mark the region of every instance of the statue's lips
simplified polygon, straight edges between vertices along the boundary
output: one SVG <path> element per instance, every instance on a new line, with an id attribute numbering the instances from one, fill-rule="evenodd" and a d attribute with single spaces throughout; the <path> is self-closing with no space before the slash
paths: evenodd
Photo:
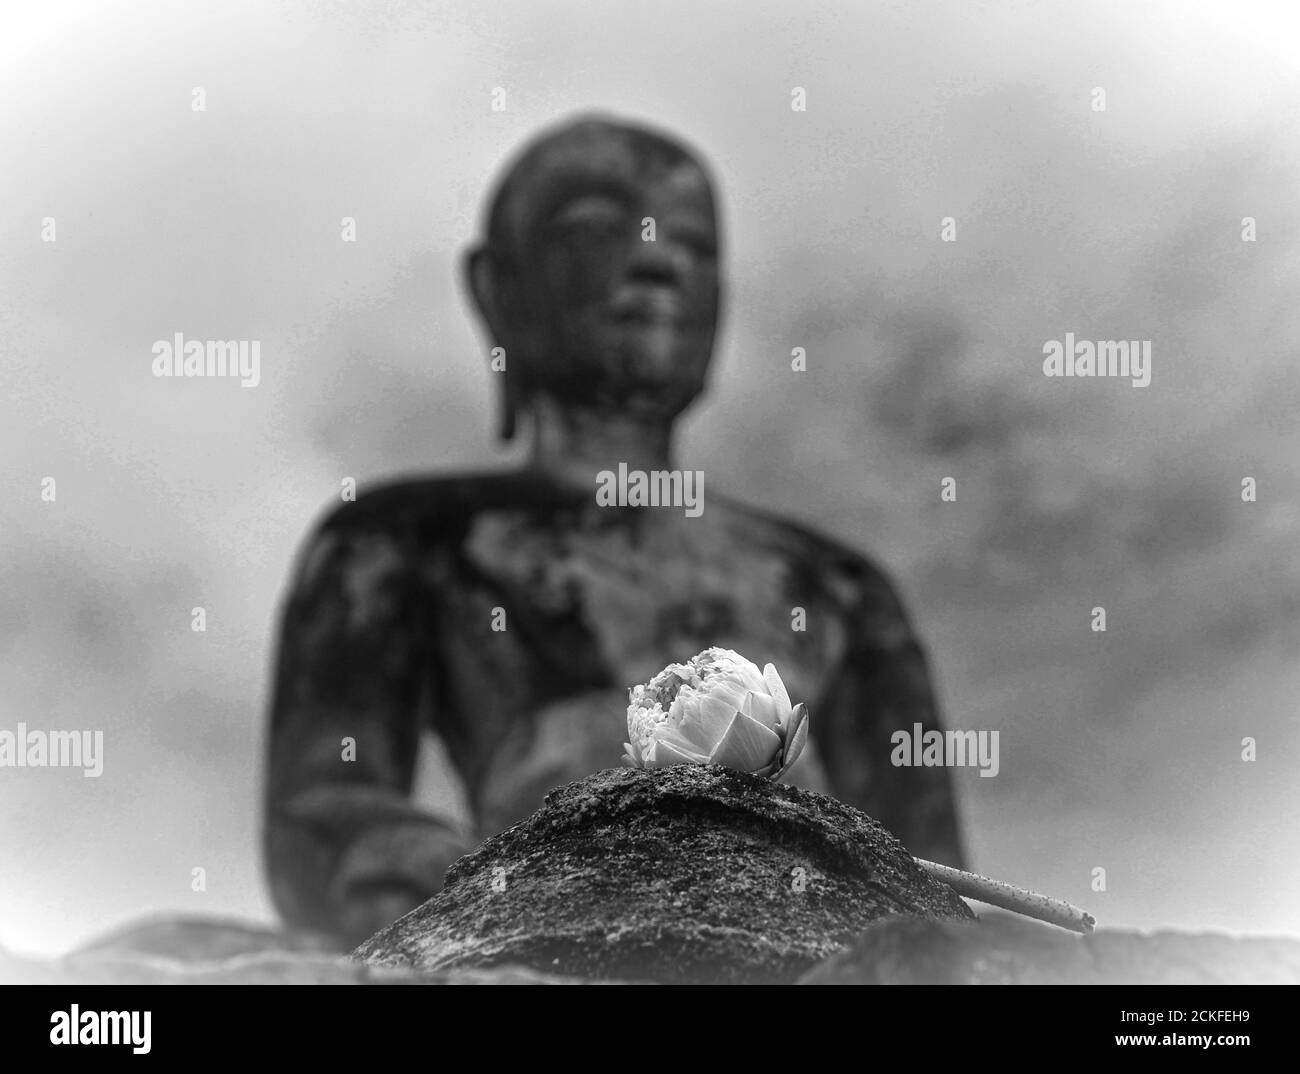
<path id="1" fill-rule="evenodd" d="M 617 324 L 638 324 L 679 326 L 686 320 L 687 312 L 685 303 L 673 292 L 661 290 L 634 293 L 615 300 L 611 308 L 611 317 Z"/>

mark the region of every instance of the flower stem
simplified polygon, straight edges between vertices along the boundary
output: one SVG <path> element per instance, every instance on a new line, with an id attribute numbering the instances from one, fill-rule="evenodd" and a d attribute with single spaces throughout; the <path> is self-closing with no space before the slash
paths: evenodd
<path id="1" fill-rule="evenodd" d="M 1092 932 L 1096 920 L 1084 910 L 1067 902 L 1004 883 L 981 875 L 959 870 L 917 858 L 916 863 L 932 876 L 951 887 L 961 896 L 1050 923 L 1069 930 L 1085 934 Z"/>

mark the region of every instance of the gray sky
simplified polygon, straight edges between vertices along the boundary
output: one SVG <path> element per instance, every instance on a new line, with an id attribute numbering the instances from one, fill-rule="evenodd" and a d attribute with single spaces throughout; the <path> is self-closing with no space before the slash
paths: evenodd
<path id="1" fill-rule="evenodd" d="M 949 725 L 1001 730 L 1001 774 L 957 773 L 975 868 L 1087 905 L 1104 925 L 1175 925 L 1300 934 L 1299 780 L 1300 510 L 1296 296 L 1300 267 L 1294 4 L 847 3 L 372 5 L 383 17 L 328 3 L 7 4 L 0 25 L 0 328 L 6 387 L 1 404 L 0 726 L 104 730 L 105 772 L 97 781 L 68 770 L 0 769 L 0 945 L 52 953 L 143 912 L 166 909 L 270 919 L 256 843 L 273 622 L 293 553 L 342 480 L 510 461 L 495 445 L 486 352 L 461 291 L 456 266 L 502 160 L 539 127 L 578 109 L 600 109 L 665 126 L 702 151 L 721 185 L 730 285 L 712 392 L 686 419 L 680 460 L 723 488 L 838 534 L 892 568 L 929 647 Z M 1152 386 L 1044 378 L 1041 344 L 1065 336 L 1153 340 Z M 180 331 L 192 339 L 260 339 L 261 384 L 153 378 L 151 343 Z M 939 503 L 940 478 L 957 477 L 958 503 Z M 1107 607 L 1107 634 L 1088 630 L 1092 606 Z M 788 371 L 792 346 L 808 349 L 808 372 Z M 957 242 L 939 242 L 941 217 L 957 218 Z M 1259 502 L 1241 503 L 1244 475 L 1258 479 Z M 340 242 L 341 217 L 356 218 L 358 242 Z M 40 502 L 43 476 L 58 479 L 57 503 Z M 790 111 L 791 87 L 807 89 L 808 112 Z M 207 608 L 207 633 L 190 632 L 193 606 Z M 1242 217 L 1258 219 L 1258 242 L 1241 242 Z M 1240 760 L 1242 737 L 1258 739 L 1258 761 Z M 193 867 L 207 869 L 207 892 L 189 890 Z M 41 242 L 42 218 L 56 219 L 57 242 Z M 1095 866 L 1107 869 L 1107 891 L 1089 890 Z M 207 92 L 207 112 L 190 110 L 194 86 Z M 489 110 L 496 86 L 507 90 L 506 112 Z"/>

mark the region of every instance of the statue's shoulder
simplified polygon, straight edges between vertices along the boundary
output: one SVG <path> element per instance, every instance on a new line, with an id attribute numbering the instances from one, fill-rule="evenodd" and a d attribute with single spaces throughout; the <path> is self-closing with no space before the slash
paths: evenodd
<path id="1" fill-rule="evenodd" d="M 866 609 L 878 614 L 904 614 L 894 582 L 885 568 L 874 558 L 847 543 L 802 523 L 728 497 L 714 496 L 714 500 L 722 503 L 751 533 L 777 552 L 800 577 L 801 585 L 814 585 L 846 612 Z"/>
<path id="2" fill-rule="evenodd" d="M 436 536 L 440 533 L 450 534 L 467 525 L 481 512 L 539 505 L 547 503 L 547 495 L 534 476 L 522 471 L 495 470 L 454 474 L 423 475 L 378 481 L 359 487 L 354 500 L 335 505 L 317 525 L 320 532 L 387 534 L 399 537 L 413 533 Z"/>
<path id="3" fill-rule="evenodd" d="M 556 492 L 529 472 L 496 470 L 444 475 L 422 475 L 359 484 L 354 498 L 332 505 L 311 527 L 301 549 L 296 574 L 299 585 L 309 585 L 332 568 L 367 571 L 370 576 L 386 573 L 379 568 L 411 566 L 415 557 L 424 557 L 460 547 L 476 517 L 493 511 L 544 510 L 557 504 Z"/>

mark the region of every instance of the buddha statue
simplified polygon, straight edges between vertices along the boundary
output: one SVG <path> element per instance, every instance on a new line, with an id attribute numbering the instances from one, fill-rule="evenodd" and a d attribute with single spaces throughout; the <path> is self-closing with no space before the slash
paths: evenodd
<path id="1" fill-rule="evenodd" d="M 704 486 L 699 510 L 618 503 L 598 494 L 604 473 L 675 473 L 674 424 L 705 389 L 722 297 L 719 225 L 711 177 L 695 154 L 664 134 L 602 117 L 584 117 L 543 134 L 517 158 L 494 193 L 484 240 L 465 255 L 465 279 L 485 327 L 499 394 L 500 436 L 528 438 L 529 460 L 520 469 L 416 477 L 366 489 L 323 519 L 302 547 L 283 609 L 271 708 L 264 848 L 274 904 L 289 924 L 353 946 L 439 891 L 446 866 L 477 843 L 410 800 L 421 733 L 435 733 L 461 780 L 479 839 L 527 817 L 550 789 L 619 763 L 626 739 L 627 689 L 713 645 L 735 650 L 760 665 L 774 663 L 794 700 L 808 703 L 810 745 L 786 778 L 831 794 L 877 818 L 917 856 L 960 867 L 964 862 L 948 769 L 891 765 L 892 732 L 940 726 L 925 656 L 892 583 L 875 563 L 835 539 Z"/>

